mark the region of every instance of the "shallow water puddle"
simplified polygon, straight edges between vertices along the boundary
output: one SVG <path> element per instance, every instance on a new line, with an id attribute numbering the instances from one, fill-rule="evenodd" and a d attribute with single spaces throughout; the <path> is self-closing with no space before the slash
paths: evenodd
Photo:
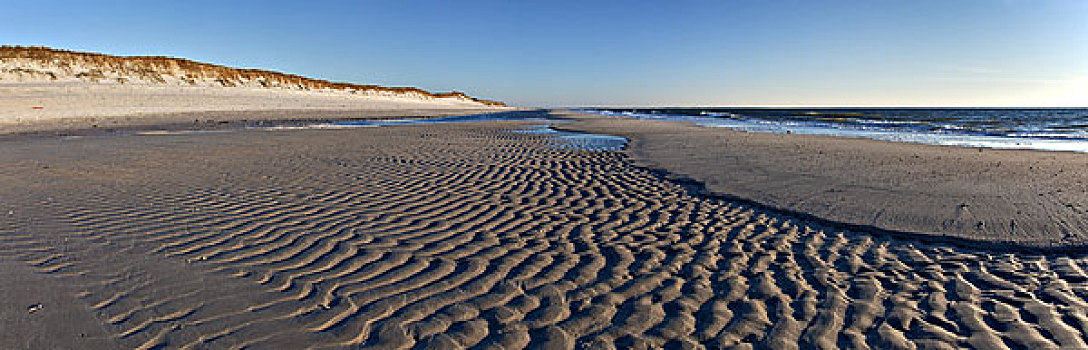
<path id="1" fill-rule="evenodd" d="M 187 135 L 217 133 L 228 133 L 251 130 L 260 131 L 320 130 L 330 130 L 390 126 L 400 126 L 471 122 L 502 121 L 535 121 L 544 122 L 555 121 L 544 117 L 540 114 L 528 113 L 499 112 L 501 113 L 493 113 L 414 119 L 391 119 L 377 120 L 325 121 L 310 122 L 288 121 L 271 122 L 273 125 L 253 125 L 237 126 L 218 129 L 192 130 L 149 130 L 134 132 L 133 135 L 148 136 Z"/>
<path id="2" fill-rule="evenodd" d="M 358 127 L 391 126 L 415 125 L 471 122 L 496 121 L 541 121 L 548 120 L 535 115 L 531 116 L 524 116 L 512 115 L 508 113 L 489 113 L 487 114 L 479 114 L 432 118 L 412 119 L 363 120 L 335 122 L 320 124 L 322 125 L 344 127 Z"/>
<path id="3" fill-rule="evenodd" d="M 147 136 L 160 136 L 183 135 L 203 134 L 207 134 L 230 133 L 237 130 L 231 129 L 217 129 L 215 130 L 157 130 L 143 131 L 135 133 L 136 135 Z"/>
<path id="4" fill-rule="evenodd" d="M 555 145 L 554 148 L 567 149 L 576 149 L 594 151 L 615 151 L 622 150 L 628 141 L 626 138 L 618 136 L 599 134 L 566 131 L 554 129 L 551 125 L 543 124 L 539 125 L 531 125 L 519 130 L 512 130 L 512 133 L 527 134 L 552 135 L 564 143 Z"/>
<path id="5" fill-rule="evenodd" d="M 150 136 L 181 135 L 220 133 L 228 133 L 244 130 L 272 131 L 309 130 L 325 130 L 379 127 L 474 122 L 497 121 L 526 121 L 563 122 L 539 117 L 510 117 L 499 114 L 482 114 L 474 115 L 421 119 L 369 120 L 334 122 L 329 122 L 305 125 L 286 125 L 253 127 L 219 130 L 155 130 L 139 132 L 135 135 Z M 512 133 L 550 135 L 562 142 L 551 147 L 562 149 L 573 149 L 595 151 L 621 151 L 628 141 L 626 138 L 618 136 L 558 130 L 553 128 L 550 124 L 538 124 L 511 131 Z"/>

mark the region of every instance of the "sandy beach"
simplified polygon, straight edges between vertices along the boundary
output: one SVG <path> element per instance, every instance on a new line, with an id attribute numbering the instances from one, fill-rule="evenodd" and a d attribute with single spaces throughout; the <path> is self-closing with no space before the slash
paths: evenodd
<path id="1" fill-rule="evenodd" d="M 354 119 L 402 117 L 427 117 L 497 112 L 514 109 L 509 107 L 489 106 L 457 100 L 441 101 L 394 97 L 361 97 L 348 93 L 328 91 L 302 91 L 233 87 L 129 85 L 82 83 L 21 83 L 17 84 L 0 84 L 0 133 L 20 133 L 115 128 L 169 124 L 212 124 L 223 122 L 258 121 Z"/>
<path id="2" fill-rule="evenodd" d="M 945 243 L 930 236 L 877 234 L 816 217 L 827 213 L 804 207 L 782 210 L 710 193 L 698 193 L 677 177 L 704 178 L 710 190 L 741 188 L 688 165 L 683 149 L 706 141 L 755 143 L 764 136 L 741 136 L 718 130 L 710 137 L 677 125 L 629 125 L 623 120 L 584 120 L 552 124 L 557 128 L 625 134 L 633 141 L 627 150 L 580 149 L 548 133 L 517 132 L 540 122 L 488 122 L 318 130 L 240 130 L 218 133 L 91 135 L 64 137 L 36 135 L 0 135 L 0 260 L 6 304 L 0 311 L 0 342 L 18 348 L 539 348 L 804 348 L 988 348 L 1087 348 L 1087 257 L 1050 250 L 1014 254 L 992 247 Z M 781 139 L 814 144 L 814 152 L 834 151 L 833 141 L 793 136 Z M 660 143 L 665 131 L 683 135 L 693 143 Z M 964 238 L 999 241 L 995 233 L 967 231 Z M 706 157 L 695 161 L 724 168 L 730 162 Z M 934 148 L 943 157 L 968 155 Z M 1064 154 L 1034 160 L 1060 162 Z M 744 147 L 730 150 L 742 159 Z M 933 171 L 918 164 L 906 168 Z"/>
<path id="3" fill-rule="evenodd" d="M 696 180 L 709 193 L 753 201 L 770 207 L 878 230 L 943 237 L 956 241 L 996 246 L 1082 250 L 1088 245 L 1088 182 L 1088 158 L 1082 153 L 969 148 L 810 135 L 788 135 L 744 132 L 720 128 L 706 128 L 683 123 L 569 114 L 578 122 L 566 128 L 623 135 L 632 139 L 631 153 L 636 161 L 645 166 L 666 170 L 678 179 L 689 178 Z"/>
<path id="4" fill-rule="evenodd" d="M 197 350 L 391 349 L 876 350 L 1088 350 L 1088 39 L 1088 1 L 727 1 L 661 2 L 449 1 L 221 2 L 131 1 L 100 4 L 42 0 L 4 3 L 0 41 L 0 350 L 78 349 Z"/>

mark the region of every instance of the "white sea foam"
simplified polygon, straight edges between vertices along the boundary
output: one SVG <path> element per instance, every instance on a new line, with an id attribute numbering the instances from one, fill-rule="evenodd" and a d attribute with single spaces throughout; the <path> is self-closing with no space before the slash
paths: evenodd
<path id="1" fill-rule="evenodd" d="M 885 141 L 982 148 L 1079 152 L 1088 153 L 1088 135 L 1081 133 L 1060 134 L 1056 133 L 1011 133 L 1003 136 L 989 135 L 977 135 L 936 131 L 932 132 L 903 130 L 892 130 L 855 125 L 818 123 L 789 120 L 772 120 L 749 118 L 719 118 L 704 116 L 653 114 L 586 110 L 581 112 L 646 119 L 691 122 L 698 126 L 722 128 L 758 133 L 801 134 L 875 139 Z M 957 125 L 940 125 L 944 130 L 967 129 Z M 876 123 L 884 121 L 865 121 Z"/>

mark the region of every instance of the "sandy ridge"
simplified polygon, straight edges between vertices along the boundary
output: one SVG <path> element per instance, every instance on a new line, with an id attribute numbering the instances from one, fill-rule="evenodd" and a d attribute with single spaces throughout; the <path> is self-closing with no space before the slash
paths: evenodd
<path id="1" fill-rule="evenodd" d="M 198 120 L 275 120 L 323 117 L 348 114 L 357 119 L 395 115 L 406 116 L 435 116 L 452 114 L 481 113 L 509 110 L 503 103 L 475 98 L 459 92 L 435 93 L 408 87 L 386 87 L 332 82 L 270 71 L 233 68 L 168 57 L 125 57 L 33 47 L 0 46 L 0 134 L 40 131 L 68 131 L 82 129 L 182 123 Z"/>
<path id="2" fill-rule="evenodd" d="M 334 91 L 371 96 L 380 96 L 410 98 L 425 100 L 442 99 L 460 100 L 484 105 L 505 106 L 502 102 L 477 99 L 460 92 L 434 93 L 412 87 L 389 87 L 333 82 L 266 70 L 234 68 L 166 56 L 117 56 L 95 53 L 79 52 L 42 47 L 0 46 L 0 83 L 105 83 L 170 86 L 237 87 L 296 90 L 317 90 Z"/>

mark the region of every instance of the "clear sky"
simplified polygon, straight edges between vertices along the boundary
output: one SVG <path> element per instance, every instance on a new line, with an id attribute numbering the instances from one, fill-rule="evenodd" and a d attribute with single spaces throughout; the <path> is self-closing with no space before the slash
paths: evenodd
<path id="1" fill-rule="evenodd" d="M 336 81 L 455 90 L 526 106 L 646 105 L 922 105 L 981 106 L 1088 106 L 1088 0 L 1016 0 L 694 1 L 451 1 L 447 0 L 321 1 L 104 1 L 0 0 L 0 44 L 33 45 L 125 55 L 167 55 L 238 67 L 269 69 Z"/>

